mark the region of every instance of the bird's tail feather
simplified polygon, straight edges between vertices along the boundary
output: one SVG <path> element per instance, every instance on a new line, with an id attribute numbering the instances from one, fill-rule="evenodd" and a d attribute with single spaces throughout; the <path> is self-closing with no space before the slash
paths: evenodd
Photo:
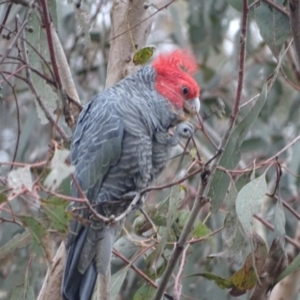
<path id="1" fill-rule="evenodd" d="M 88 232 L 88 228 L 83 228 L 79 233 L 74 242 L 68 249 L 64 272 L 63 276 L 62 289 L 62 295 L 65 300 L 89 300 L 91 299 L 97 277 L 97 273 L 96 266 L 94 262 L 92 262 L 83 275 L 78 269 L 78 265 L 82 249 Z"/>
<path id="2" fill-rule="evenodd" d="M 114 232 L 109 227 L 101 228 L 83 227 L 80 231 L 71 245 L 69 245 L 64 273 L 63 275 L 62 294 L 65 300 L 91 300 L 98 274 L 107 279 L 102 282 L 106 282 L 106 284 L 102 284 L 101 288 L 103 292 L 104 299 L 108 299 L 105 294 L 109 295 L 110 281 L 109 282 L 110 272 L 110 266 L 111 256 L 114 240 Z M 86 264 L 85 262 L 81 269 L 80 259 L 84 253 L 86 259 L 90 254 L 89 260 L 91 263 Z M 92 249 L 90 247 L 90 243 L 87 243 L 88 239 L 98 240 Z M 79 269 L 84 270 L 80 273 Z"/>

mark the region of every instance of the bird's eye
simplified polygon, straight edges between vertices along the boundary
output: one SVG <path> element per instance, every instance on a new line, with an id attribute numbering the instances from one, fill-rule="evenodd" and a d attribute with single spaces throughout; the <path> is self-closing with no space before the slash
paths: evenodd
<path id="1" fill-rule="evenodd" d="M 183 87 L 182 91 L 183 95 L 187 95 L 189 93 L 189 89 L 187 87 Z"/>

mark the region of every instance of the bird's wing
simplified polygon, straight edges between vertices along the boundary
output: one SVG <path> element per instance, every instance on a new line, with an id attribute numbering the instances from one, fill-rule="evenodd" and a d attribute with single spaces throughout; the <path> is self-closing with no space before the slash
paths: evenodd
<path id="1" fill-rule="evenodd" d="M 70 161 L 75 167 L 74 176 L 80 187 L 91 203 L 95 203 L 103 181 L 110 167 L 117 163 L 121 155 L 122 143 L 124 132 L 124 125 L 114 106 L 115 100 L 105 96 L 106 92 L 100 95 L 96 95 L 80 114 L 72 140 L 70 156 Z M 78 233 L 82 225 L 74 219 L 71 223 L 71 232 Z M 82 198 L 74 182 L 71 187 L 71 194 L 73 197 Z M 71 234 L 68 244 L 74 242 Z M 80 206 L 84 206 L 77 202 L 75 205 Z M 83 217 L 87 217 L 85 214 Z"/>

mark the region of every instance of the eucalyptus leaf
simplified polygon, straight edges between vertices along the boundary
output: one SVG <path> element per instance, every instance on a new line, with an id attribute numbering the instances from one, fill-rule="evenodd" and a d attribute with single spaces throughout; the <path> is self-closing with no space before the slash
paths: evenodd
<path id="1" fill-rule="evenodd" d="M 111 285 L 110 290 L 110 300 L 116 300 L 118 296 L 119 292 L 126 277 L 127 273 L 129 269 L 129 266 L 127 266 L 119 271 L 113 275 L 111 277 L 110 281 Z"/>
<path id="2" fill-rule="evenodd" d="M 284 13 L 280 10 L 264 1 L 260 1 L 258 6 L 257 4 L 254 9 L 255 13 L 255 18 L 260 31 L 260 33 L 267 45 L 269 46 L 275 57 L 278 57 L 281 49 L 287 38 L 290 33 L 290 21 L 288 15 Z"/>
<path id="3" fill-rule="evenodd" d="M 287 267 L 278 277 L 276 280 L 276 283 L 280 282 L 282 280 L 288 276 L 292 273 L 299 270 L 300 266 L 300 254 L 298 254 L 294 259 Z"/>
<path id="4" fill-rule="evenodd" d="M 33 28 L 33 32 L 26 32 L 26 38 L 31 46 L 28 46 L 28 60 L 31 67 L 36 69 L 42 73 L 47 69 L 49 74 L 48 66 L 47 68 L 44 63 L 47 63 L 49 67 L 50 60 L 48 46 L 45 30 L 41 30 L 41 25 L 39 17 L 34 12 L 30 19 L 29 25 Z M 41 76 L 31 71 L 30 70 L 33 84 L 36 90 L 38 96 L 45 106 L 52 117 L 54 117 L 54 111 L 57 106 L 57 95 Z M 35 98 L 36 109 L 37 107 L 37 112 L 42 124 L 47 124 L 48 120 L 46 117 L 44 112 L 41 108 L 37 100 Z M 44 60 L 40 57 L 42 56 Z M 32 48 L 35 47 L 35 50 Z"/>
<path id="5" fill-rule="evenodd" d="M 286 221 L 285 217 L 284 208 L 282 202 L 282 200 L 280 196 L 279 197 L 278 195 L 275 209 L 274 224 L 274 236 L 275 238 L 278 237 L 282 245 L 283 246 L 285 242 L 285 225 Z"/>
<path id="6" fill-rule="evenodd" d="M 29 244 L 32 238 L 30 233 L 27 231 L 22 232 L 24 233 L 18 233 L 14 236 L 5 244 L 1 247 L 0 248 L 0 260 L 13 253 L 16 249 L 20 249 L 23 248 Z"/>
<path id="7" fill-rule="evenodd" d="M 140 287 L 134 295 L 133 300 L 149 300 L 153 299 L 154 295 L 155 295 L 156 289 L 149 285 L 144 285 Z"/>
<path id="8" fill-rule="evenodd" d="M 263 202 L 264 197 L 267 192 L 267 186 L 265 177 L 265 173 L 259 177 L 251 181 L 246 185 L 242 188 L 238 194 L 236 202 L 236 212 L 240 222 L 243 228 L 248 235 L 253 231 L 253 215 L 259 212 Z"/>

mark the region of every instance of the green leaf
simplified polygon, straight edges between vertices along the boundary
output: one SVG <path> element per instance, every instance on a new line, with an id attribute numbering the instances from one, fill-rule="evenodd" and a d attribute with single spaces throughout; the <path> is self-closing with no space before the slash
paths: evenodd
<path id="1" fill-rule="evenodd" d="M 294 196 L 297 196 L 298 192 L 299 177 L 295 176 L 298 172 L 300 164 L 300 142 L 298 141 L 290 148 L 292 152 L 291 159 L 288 160 L 288 169 L 291 171 L 287 174 L 288 182 L 288 186 L 291 192 Z"/>
<path id="2" fill-rule="evenodd" d="M 241 291 L 245 291 L 251 289 L 256 285 L 257 281 L 256 271 L 259 277 L 263 272 L 266 260 L 268 255 L 268 251 L 264 241 L 260 236 L 254 233 L 252 236 L 252 241 L 255 246 L 253 253 L 249 253 L 241 269 L 240 269 L 231 276 L 230 280 L 234 285 L 234 287 Z M 255 262 L 255 266 L 253 266 L 253 262 Z"/>
<path id="3" fill-rule="evenodd" d="M 47 232 L 47 231 L 43 224 L 33 217 L 29 216 L 19 216 L 19 218 L 22 222 L 24 226 L 28 228 L 31 232 L 36 240 L 40 240 Z"/>
<path id="4" fill-rule="evenodd" d="M 69 231 L 68 226 L 72 216 L 70 212 L 66 211 L 66 208 L 69 204 L 69 202 L 65 200 L 55 197 L 48 201 L 42 200 L 41 199 L 41 203 L 44 210 L 48 217 L 51 222 L 51 228 L 56 230 L 62 234 L 67 234 Z"/>
<path id="5" fill-rule="evenodd" d="M 150 300 L 154 297 L 156 290 L 156 289 L 149 285 L 143 285 L 138 289 L 133 298 L 133 300 Z"/>
<path id="6" fill-rule="evenodd" d="M 48 0 L 48 4 L 49 14 L 50 12 L 52 23 L 53 21 L 54 28 L 58 28 L 57 25 L 58 25 L 57 20 L 57 8 L 56 1 L 58 0 Z"/>
<path id="7" fill-rule="evenodd" d="M 156 47 L 145 47 L 143 48 L 142 48 L 135 53 L 133 57 L 133 63 L 136 65 L 141 65 L 146 63 L 153 55 L 155 48 Z"/>
<path id="8" fill-rule="evenodd" d="M 31 236 L 29 232 L 27 231 L 22 232 L 24 233 L 19 233 L 14 236 L 5 244 L 1 247 L 0 248 L 0 260 L 4 258 L 8 255 L 12 254 L 16 249 L 20 249 L 23 248 L 28 245 L 31 240 Z"/>
<path id="9" fill-rule="evenodd" d="M 226 0 L 227 3 L 228 1 L 228 5 L 229 4 L 234 8 L 240 12 L 242 12 L 243 6 L 243 1 L 239 0 Z M 254 0 L 248 0 L 248 6 L 254 2 Z"/>
<path id="10" fill-rule="evenodd" d="M 131 260 L 131 259 L 136 252 L 138 248 L 138 246 L 131 241 L 127 236 L 123 236 L 117 240 L 114 244 L 114 249 L 116 250 L 129 260 Z M 126 264 L 122 259 L 113 254 L 111 260 L 111 264 L 118 267 L 124 266 L 124 264 Z"/>
<path id="11" fill-rule="evenodd" d="M 226 208 L 228 212 L 225 218 L 222 233 L 222 238 L 224 246 L 224 249 L 229 249 L 232 247 L 234 239 L 237 233 L 238 227 L 238 220 L 235 208 L 235 204 L 236 200 L 238 194 L 235 186 L 233 182 L 232 185 L 229 191 L 226 201 Z"/>
<path id="12" fill-rule="evenodd" d="M 247 115 L 234 129 L 227 144 L 220 160 L 220 165 L 225 168 L 230 170 L 234 169 L 240 160 L 241 157 L 240 148 L 247 133 L 254 123 L 263 107 L 267 99 L 268 94 L 277 77 L 282 61 L 285 54 L 288 49 L 286 49 L 280 57 L 279 61 L 276 68 L 274 72 L 265 82 L 259 97 L 254 105 Z M 220 208 L 230 183 L 230 180 L 226 173 L 217 169 L 211 184 L 210 189 L 208 196 L 212 199 L 212 212 L 217 212 Z"/>
<path id="13" fill-rule="evenodd" d="M 250 172 L 246 172 L 239 176 L 240 177 L 236 180 L 235 185 L 235 186 L 238 192 L 242 189 L 243 185 L 244 186 L 251 181 L 251 177 L 252 173 Z"/>
<path id="14" fill-rule="evenodd" d="M 167 231 L 169 231 L 170 230 L 172 225 L 178 216 L 178 208 L 180 201 L 181 201 L 185 198 L 186 194 L 186 188 L 179 185 L 176 185 L 171 188 L 170 196 L 169 201 L 169 206 L 167 218 Z"/>
<path id="15" fill-rule="evenodd" d="M 298 270 L 299 270 L 300 266 L 300 254 L 298 254 L 288 267 L 280 274 L 276 280 L 275 284 L 279 282 L 292 273 Z"/>
<path id="16" fill-rule="evenodd" d="M 244 237 L 241 233 L 238 221 L 236 210 L 236 201 L 238 193 L 236 186 L 232 181 L 225 203 L 226 203 L 226 209 L 228 212 L 225 218 L 222 233 L 222 239 L 224 246 L 224 257 L 233 257 L 239 255 L 243 249 L 244 243 Z"/>
<path id="17" fill-rule="evenodd" d="M 261 151 L 265 150 L 268 145 L 267 141 L 264 139 L 260 137 L 251 137 L 251 138 L 244 141 L 241 146 L 241 152 L 244 153 L 252 153 L 255 151 Z"/>
<path id="18" fill-rule="evenodd" d="M 7 196 L 4 194 L 0 193 L 0 204 L 1 204 L 7 201 Z"/>
<path id="19" fill-rule="evenodd" d="M 262 37 L 266 43 L 270 48 L 275 57 L 278 57 L 281 49 L 287 38 L 290 33 L 290 21 L 288 15 L 284 13 L 275 7 L 268 4 L 264 1 L 260 1 L 258 5 L 255 6 L 254 10 L 255 14 L 255 18 L 260 31 Z"/>
<path id="20" fill-rule="evenodd" d="M 118 296 L 119 292 L 126 277 L 127 273 L 129 269 L 129 266 L 127 266 L 111 276 L 111 281 L 110 279 L 111 284 L 110 291 L 111 291 L 110 296 L 110 300 L 116 300 Z"/>
<path id="21" fill-rule="evenodd" d="M 245 245 L 245 238 L 243 234 L 241 232 L 239 228 L 238 229 L 236 232 L 236 235 L 235 235 L 231 246 L 226 253 L 225 253 L 227 257 L 233 257 L 240 254 L 242 251 Z"/>
<path id="22" fill-rule="evenodd" d="M 196 225 L 196 226 L 193 231 L 193 237 L 197 239 L 201 238 L 211 233 L 211 230 L 204 224 L 200 222 Z"/>
<path id="23" fill-rule="evenodd" d="M 243 7 L 243 1 L 239 0 L 226 0 L 232 7 L 241 12 Z"/>
<path id="24" fill-rule="evenodd" d="M 38 53 L 42 54 L 46 62 L 51 65 L 48 45 L 47 41 L 46 32 L 45 30 L 41 30 L 41 24 L 39 18 L 35 12 L 30 16 L 29 25 L 33 28 L 33 32 L 29 32 L 25 31 L 26 36 L 26 40 L 34 47 Z M 57 95 L 45 80 L 39 75 L 35 73 L 30 70 L 32 81 L 37 93 L 41 100 L 48 110 L 52 117 L 54 117 L 54 111 L 57 106 Z M 32 48 L 33 47 L 28 46 L 28 60 L 31 67 L 36 69 L 42 73 L 49 75 L 49 70 L 46 66 L 44 61 L 40 57 Z M 48 120 L 36 99 L 35 101 L 37 112 L 42 124 L 47 124 Z"/>
<path id="25" fill-rule="evenodd" d="M 37 254 L 42 255 L 48 256 L 47 254 L 48 250 L 44 247 L 42 239 L 46 236 L 47 232 L 47 231 L 43 224 L 36 219 L 36 218 L 29 216 L 18 216 L 21 221 L 25 227 L 27 227 L 33 237 L 33 243 L 32 245 L 33 249 Z"/>
<path id="26" fill-rule="evenodd" d="M 234 286 L 232 282 L 226 279 L 211 273 L 198 273 L 196 274 L 190 275 L 185 278 L 195 277 L 199 277 L 200 276 L 205 278 L 216 283 L 218 287 L 222 289 L 226 289 L 233 288 Z"/>
<path id="27" fill-rule="evenodd" d="M 274 223 L 274 236 L 275 238 L 278 237 L 283 246 L 285 242 L 285 224 L 286 222 L 284 210 L 281 197 L 280 198 L 280 194 L 277 199 L 277 203 L 276 203 L 274 220 L 273 225 Z"/>
<path id="28" fill-rule="evenodd" d="M 236 212 L 240 222 L 243 228 L 247 234 L 251 234 L 253 227 L 253 215 L 260 211 L 261 206 L 264 198 L 267 191 L 267 186 L 265 176 L 265 172 L 264 174 L 250 182 L 242 188 L 238 194 L 236 202 Z"/>
<path id="29" fill-rule="evenodd" d="M 183 200 L 186 194 L 186 189 L 180 185 L 176 185 L 171 188 L 171 190 L 169 198 L 169 205 L 168 212 L 166 217 L 167 223 L 165 228 L 160 228 L 163 232 L 162 237 L 158 245 L 153 253 L 151 253 L 151 261 L 150 259 L 148 260 L 151 264 L 159 258 L 163 252 L 165 248 L 167 241 L 169 240 L 172 227 L 173 224 L 179 215 L 178 206 L 181 200 Z"/>
<path id="30" fill-rule="evenodd" d="M 35 299 L 34 294 L 32 287 L 28 287 L 27 285 L 23 284 L 19 286 L 17 286 L 15 287 L 12 295 L 10 299 L 11 300 L 33 300 Z"/>

